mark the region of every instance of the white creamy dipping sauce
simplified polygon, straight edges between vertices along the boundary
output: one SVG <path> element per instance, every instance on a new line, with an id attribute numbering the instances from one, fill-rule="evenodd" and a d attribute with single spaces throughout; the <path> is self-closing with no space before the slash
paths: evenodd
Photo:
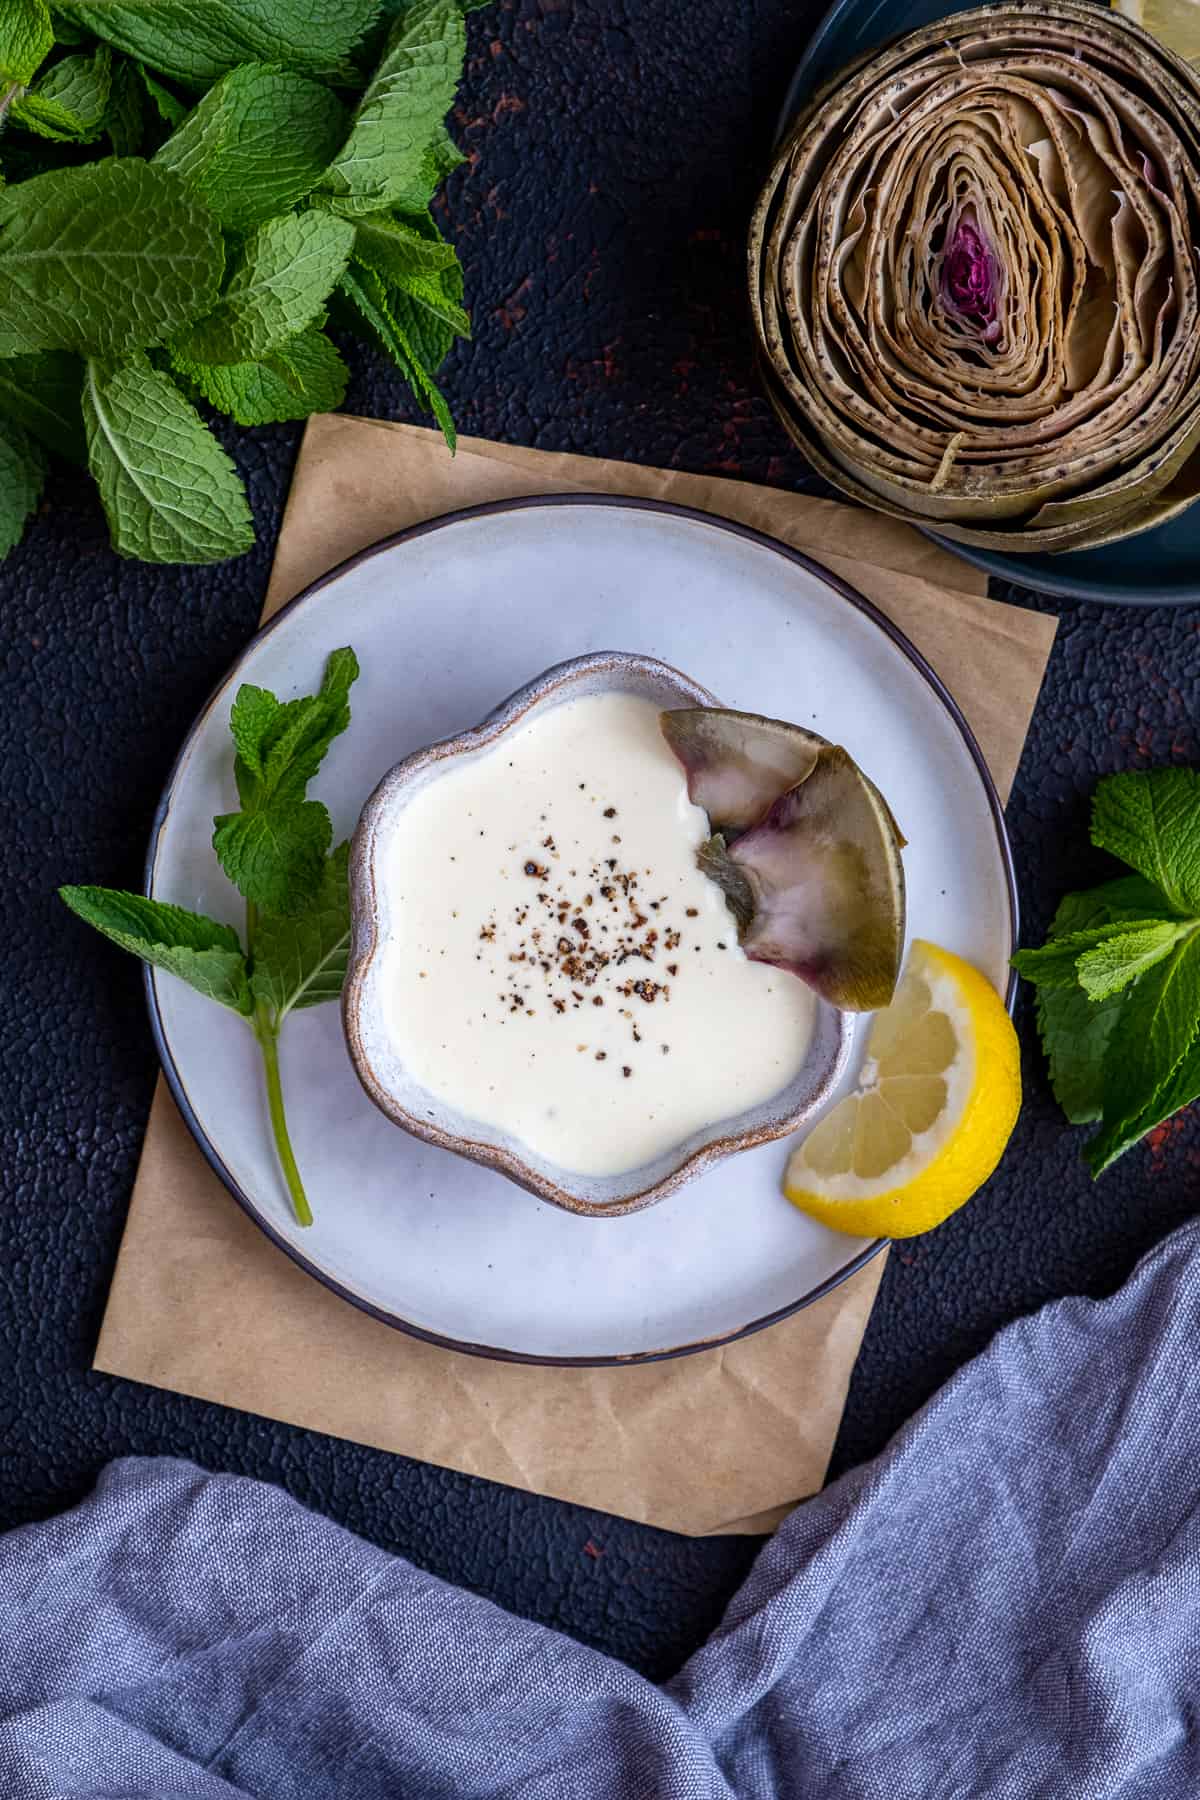
<path id="1" fill-rule="evenodd" d="M 814 996 L 796 977 L 745 958 L 721 891 L 696 867 L 696 850 L 709 833 L 706 814 L 688 800 L 684 774 L 660 733 L 658 706 L 637 696 L 603 693 L 570 699 L 504 734 L 495 746 L 434 773 L 390 824 L 377 872 L 387 892 L 377 974 L 382 1026 L 408 1072 L 429 1091 L 470 1117 L 511 1134 L 538 1155 L 579 1174 L 613 1175 L 644 1165 L 697 1132 L 769 1099 L 790 1083 L 805 1062 L 813 1030 Z"/>

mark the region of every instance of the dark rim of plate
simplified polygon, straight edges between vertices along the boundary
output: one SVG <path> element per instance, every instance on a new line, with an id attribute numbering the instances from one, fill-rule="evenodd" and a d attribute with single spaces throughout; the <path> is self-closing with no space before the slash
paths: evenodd
<path id="1" fill-rule="evenodd" d="M 919 524 L 916 528 L 950 552 L 996 578 L 1053 599 L 1082 601 L 1111 606 L 1145 607 L 1191 605 L 1200 599 L 1200 578 L 1165 585 L 1140 585 L 1136 591 L 1107 585 L 1092 577 L 1070 573 L 1071 552 L 1058 556 L 1007 554 L 962 544 Z M 834 0 L 819 21 L 792 76 L 776 124 L 773 143 L 777 146 L 812 93 L 829 84 L 829 74 L 815 82 L 812 73 L 843 16 L 860 4 L 862 0 Z M 885 30 L 870 48 L 879 51 L 906 33 L 905 28 Z M 945 6 L 945 15 L 965 9 L 961 6 Z M 1200 522 L 1200 502 L 1196 503 L 1196 517 Z M 848 65 L 852 56 L 838 59 Z M 854 56 L 867 53 L 861 48 Z"/>
<path id="2" fill-rule="evenodd" d="M 814 559 L 753 528 L 676 503 L 583 492 L 569 495 L 548 494 L 477 504 L 424 521 L 382 539 L 338 564 L 279 609 L 248 643 L 199 712 L 175 758 L 154 816 L 144 875 L 144 893 L 152 895 L 159 840 L 168 816 L 176 783 L 192 743 L 249 656 L 290 615 L 363 562 L 427 533 L 477 519 L 536 508 L 579 506 L 635 510 L 686 519 L 728 533 L 776 553 L 819 580 L 866 617 L 913 664 L 957 727 L 981 780 L 991 813 L 1005 877 L 1015 951 L 1019 930 L 1018 899 L 1012 852 L 997 791 L 979 746 L 961 710 L 933 668 L 894 623 L 858 591 Z M 144 981 L 153 1038 L 168 1086 L 186 1125 L 212 1169 L 244 1211 L 279 1250 L 322 1285 L 376 1319 L 411 1336 L 446 1349 L 506 1362 L 553 1366 L 603 1367 L 649 1363 L 696 1353 L 739 1340 L 783 1320 L 827 1295 L 877 1256 L 890 1240 L 878 1238 L 848 1260 L 839 1270 L 793 1301 L 728 1332 L 666 1348 L 634 1353 L 586 1356 L 559 1356 L 522 1352 L 448 1337 L 405 1320 L 348 1289 L 323 1270 L 277 1229 L 235 1178 L 194 1112 L 168 1040 L 158 1002 L 154 969 L 144 967 Z M 1005 1002 L 1010 1014 L 1016 998 L 1017 977 L 1011 972 Z"/>

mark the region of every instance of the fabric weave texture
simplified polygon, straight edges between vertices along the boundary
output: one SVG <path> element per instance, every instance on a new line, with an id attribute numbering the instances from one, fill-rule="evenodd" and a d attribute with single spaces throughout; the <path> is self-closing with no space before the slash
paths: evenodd
<path id="1" fill-rule="evenodd" d="M 0 1539 L 0 1794 L 7 1800 L 509 1800 L 1117 1800 L 1193 1800 L 1200 1795 L 1200 1414 L 1195 1363 L 1200 1296 L 1200 1225 L 1188 1225 L 1149 1255 L 1120 1293 L 1105 1301 L 1063 1300 L 1007 1328 L 921 1411 L 878 1459 L 799 1507 L 763 1551 L 715 1635 L 664 1688 L 594 1650 L 444 1583 L 348 1533 L 269 1486 L 159 1458 L 113 1463 L 83 1506 Z"/>

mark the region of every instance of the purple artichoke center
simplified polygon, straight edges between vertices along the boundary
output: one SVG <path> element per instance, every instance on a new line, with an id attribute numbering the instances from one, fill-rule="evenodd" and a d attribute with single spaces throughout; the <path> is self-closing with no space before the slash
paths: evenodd
<path id="1" fill-rule="evenodd" d="M 997 317 L 999 280 L 995 256 L 969 209 L 960 216 L 944 249 L 941 273 L 942 296 L 945 303 L 962 317 L 980 327 L 985 341 L 992 344 L 1000 335 L 1000 325 Z"/>

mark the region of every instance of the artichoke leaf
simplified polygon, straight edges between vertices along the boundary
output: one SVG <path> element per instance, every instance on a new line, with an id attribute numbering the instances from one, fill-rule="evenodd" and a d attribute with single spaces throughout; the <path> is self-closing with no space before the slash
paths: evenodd
<path id="1" fill-rule="evenodd" d="M 799 727 L 761 716 L 714 707 L 667 710 L 659 716 L 664 737 L 686 773 L 689 798 L 707 813 L 716 831 L 727 834 L 743 831 L 760 820 L 774 801 L 811 774 L 827 741 Z"/>
<path id="2" fill-rule="evenodd" d="M 763 820 L 728 846 L 724 855 L 748 886 L 753 904 L 752 920 L 739 933 L 747 957 L 783 968 L 802 978 L 834 1006 L 853 1011 L 875 1010 L 890 1003 L 899 974 L 905 933 L 905 894 L 900 845 L 890 812 L 879 793 L 841 746 L 826 745 L 810 778 L 777 799 Z M 728 896 L 734 881 L 728 874 L 720 882 Z"/>
<path id="3" fill-rule="evenodd" d="M 889 1003 L 899 972 L 905 932 L 905 892 L 901 851 L 905 842 L 883 796 L 844 749 L 787 722 L 717 708 L 695 708 L 660 714 L 662 732 L 686 773 L 689 798 L 708 812 L 712 833 L 696 853 L 699 867 L 722 890 L 747 956 L 796 974 L 833 1005 L 848 1010 L 871 1010 Z"/>
<path id="4" fill-rule="evenodd" d="M 715 832 L 697 851 L 696 860 L 699 867 L 723 892 L 727 905 L 737 924 L 740 942 L 753 925 L 756 905 L 754 892 L 749 877 L 729 856 L 726 836 Z"/>

